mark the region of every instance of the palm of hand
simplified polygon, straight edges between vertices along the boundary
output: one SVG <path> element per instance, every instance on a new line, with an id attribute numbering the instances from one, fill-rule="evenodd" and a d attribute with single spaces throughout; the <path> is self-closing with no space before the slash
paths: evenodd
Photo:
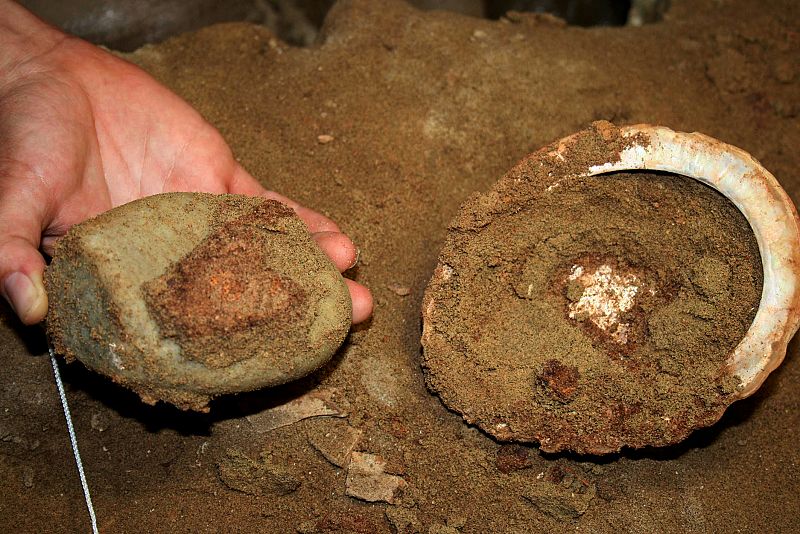
<path id="1" fill-rule="evenodd" d="M 69 227 L 89 217 L 140 197 L 170 191 L 240 192 L 247 194 L 263 193 L 263 189 L 237 164 L 222 137 L 194 109 L 138 68 L 81 42 L 68 42 L 50 53 L 45 67 L 28 79 L 18 93 L 0 103 L 0 110 L 11 118 L 2 135 L 7 144 L 16 148 L 6 158 L 17 167 L 15 188 L 22 189 L 21 177 L 28 182 L 28 190 L 45 210 L 44 247 L 49 251 L 53 238 L 64 234 Z"/>
<path id="2" fill-rule="evenodd" d="M 54 241 L 72 226 L 96 214 L 141 197 L 168 191 L 196 191 L 261 195 L 283 201 L 293 207 L 309 227 L 319 245 L 342 271 L 355 261 L 356 249 L 332 221 L 275 193 L 268 192 L 237 163 L 221 135 L 190 106 L 137 67 L 81 41 L 68 38 L 46 54 L 18 67 L 13 82 L 0 89 L 0 150 L 0 234 L 4 234 L 0 246 L 6 259 L 0 266 L 0 279 L 5 279 L 4 291 L 14 303 L 15 292 L 27 298 L 23 291 L 11 286 L 20 282 L 15 276 L 19 271 L 40 285 L 44 261 L 36 248 L 51 254 Z M 355 322 L 367 318 L 371 309 L 371 297 L 363 286 L 350 282 Z M 46 311 L 46 299 L 32 310 L 15 309 L 25 323 L 39 322 Z"/>

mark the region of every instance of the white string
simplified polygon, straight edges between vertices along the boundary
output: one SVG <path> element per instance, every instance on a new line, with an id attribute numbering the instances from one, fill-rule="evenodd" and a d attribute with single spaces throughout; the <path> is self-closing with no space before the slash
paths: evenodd
<path id="1" fill-rule="evenodd" d="M 52 345 L 49 345 L 49 352 L 54 373 L 56 384 L 62 405 L 73 452 L 76 462 L 80 480 L 89 514 L 91 522 L 92 530 L 93 534 L 99 533 L 94 509 L 91 498 L 90 493 L 78 447 L 76 435 L 73 424 L 57 360 Z"/>

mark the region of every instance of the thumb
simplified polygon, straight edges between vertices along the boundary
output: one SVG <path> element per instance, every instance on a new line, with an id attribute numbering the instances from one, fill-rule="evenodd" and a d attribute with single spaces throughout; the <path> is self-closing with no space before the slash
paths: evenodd
<path id="1" fill-rule="evenodd" d="M 0 203 L 0 291 L 24 324 L 32 325 L 43 320 L 47 312 L 48 302 L 43 282 L 45 262 L 38 249 L 41 233 L 41 221 L 37 219 L 37 213 L 41 213 L 40 209 L 26 210 L 19 199 L 10 199 L 6 196 Z"/>
<path id="2" fill-rule="evenodd" d="M 44 262 L 43 258 L 36 248 L 29 242 L 18 237 L 1 236 L 0 241 L 0 268 L 2 284 L 2 293 L 24 324 L 34 324 L 43 320 L 47 312 L 48 302 L 43 283 Z"/>

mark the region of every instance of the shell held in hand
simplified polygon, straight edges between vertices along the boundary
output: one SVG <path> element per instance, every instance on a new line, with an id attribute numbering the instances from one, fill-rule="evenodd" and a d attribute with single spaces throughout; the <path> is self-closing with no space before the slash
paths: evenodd
<path id="1" fill-rule="evenodd" d="M 168 193 L 148 197 L 126 204 L 73 227 L 57 244 L 54 258 L 45 275 L 50 305 L 46 326 L 57 352 L 81 361 L 88 367 L 137 392 L 146 403 L 164 400 L 181 408 L 205 411 L 211 397 L 280 384 L 306 375 L 327 362 L 345 338 L 351 323 L 351 300 L 342 276 L 311 238 L 304 224 L 291 209 L 270 199 L 200 193 Z"/>

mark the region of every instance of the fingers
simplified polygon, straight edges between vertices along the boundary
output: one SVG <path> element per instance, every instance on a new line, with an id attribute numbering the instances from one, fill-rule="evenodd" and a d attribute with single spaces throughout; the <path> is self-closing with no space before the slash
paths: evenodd
<path id="1" fill-rule="evenodd" d="M 0 278 L 2 293 L 22 322 L 29 325 L 37 323 L 44 319 L 47 312 L 47 296 L 43 285 L 44 259 L 31 241 L 15 236 L 4 234 L 0 236 Z"/>
<path id="2" fill-rule="evenodd" d="M 42 280 L 45 266 L 44 259 L 38 250 L 45 213 L 45 201 L 36 187 L 30 182 L 24 179 L 7 178 L 3 176 L 0 198 L 0 291 L 24 324 L 35 324 L 43 319 L 47 311 L 47 298 Z"/>
<path id="3" fill-rule="evenodd" d="M 358 251 L 352 242 L 346 235 L 339 232 L 319 232 L 313 236 L 318 245 L 336 266 L 338 270 L 342 272 L 353 267 L 358 259 Z M 352 318 L 353 324 L 357 324 L 369 318 L 372 313 L 373 305 L 372 295 L 366 287 L 352 280 L 344 278 L 350 292 L 352 303 Z"/>
<path id="4" fill-rule="evenodd" d="M 336 266 L 338 270 L 342 272 L 353 267 L 358 259 L 358 251 L 352 242 L 346 235 L 339 232 L 319 232 L 313 236 L 318 245 Z M 352 318 L 353 324 L 358 324 L 368 319 L 372 313 L 373 305 L 372 295 L 366 287 L 352 280 L 345 279 L 352 301 Z"/>
<path id="5" fill-rule="evenodd" d="M 320 232 L 313 235 L 314 240 L 322 250 L 331 260 L 341 273 L 355 265 L 357 257 L 357 252 L 356 248 L 350 239 L 344 234 L 337 232 Z"/>
<path id="6" fill-rule="evenodd" d="M 338 226 L 329 218 L 313 210 L 304 207 L 292 200 L 276 192 L 268 191 L 256 180 L 239 165 L 228 185 L 229 193 L 266 197 L 281 202 L 292 208 L 305 223 L 319 247 L 331 260 L 340 272 L 345 271 L 356 264 L 358 257 L 358 251 L 351 239 L 341 232 Z M 353 324 L 358 324 L 368 319 L 372 313 L 373 307 L 373 300 L 370 291 L 364 286 L 352 280 L 344 279 L 350 292 L 352 303 L 352 316 Z"/>
<path id="7" fill-rule="evenodd" d="M 283 203 L 292 208 L 306 225 L 312 234 L 322 232 L 340 232 L 338 225 L 331 219 L 314 210 L 305 207 L 279 193 L 265 190 L 260 196 L 272 199 Z"/>
<path id="8" fill-rule="evenodd" d="M 262 185 L 245 170 L 241 166 L 237 166 L 228 184 L 228 191 L 229 193 L 263 197 L 278 201 L 292 208 L 305 223 L 312 234 L 319 232 L 340 232 L 339 227 L 329 218 L 315 211 L 305 207 L 285 196 L 275 192 L 266 190 Z"/>
<path id="9" fill-rule="evenodd" d="M 373 301 L 371 293 L 366 287 L 352 280 L 344 279 L 350 292 L 352 303 L 352 320 L 353 324 L 358 324 L 368 319 L 372 313 L 373 309 Z"/>
<path id="10" fill-rule="evenodd" d="M 51 257 L 54 256 L 56 242 L 61 236 L 43 236 L 40 245 L 40 249 L 47 255 Z"/>

